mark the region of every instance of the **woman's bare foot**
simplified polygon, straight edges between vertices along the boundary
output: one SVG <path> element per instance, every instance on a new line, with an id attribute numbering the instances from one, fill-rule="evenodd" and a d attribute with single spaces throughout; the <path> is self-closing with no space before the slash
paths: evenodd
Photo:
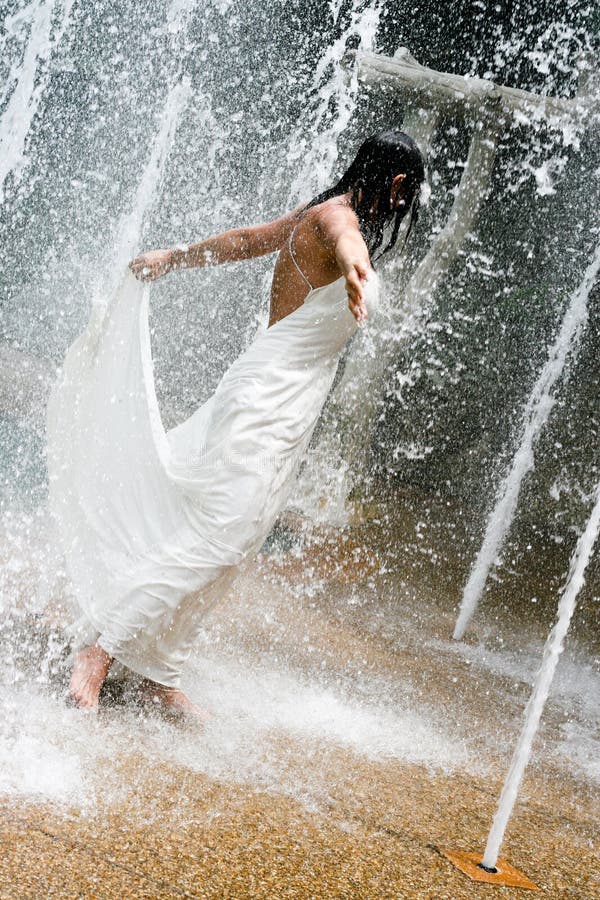
<path id="1" fill-rule="evenodd" d="M 162 712 L 179 719 L 198 722 L 204 724 L 212 718 L 209 712 L 201 708 L 188 699 L 181 690 L 159 684 L 148 679 L 144 679 L 142 686 L 143 697 L 153 708 L 157 708 Z"/>
<path id="2" fill-rule="evenodd" d="M 70 683 L 70 697 L 79 708 L 95 709 L 98 707 L 98 701 L 100 690 L 109 670 L 113 660 L 97 643 L 85 647 L 77 653 L 73 666 Z"/>

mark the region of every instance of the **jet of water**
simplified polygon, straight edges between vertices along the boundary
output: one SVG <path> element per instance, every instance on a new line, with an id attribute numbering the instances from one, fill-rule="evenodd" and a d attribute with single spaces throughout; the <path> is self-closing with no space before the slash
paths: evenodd
<path id="1" fill-rule="evenodd" d="M 585 582 L 585 573 L 600 531 L 600 482 L 595 490 L 594 505 L 588 523 L 580 536 L 573 555 L 565 588 L 559 604 L 557 621 L 548 638 L 544 650 L 542 662 L 530 699 L 526 708 L 524 723 L 502 791 L 497 812 L 489 836 L 482 862 L 483 867 L 495 868 L 500 847 L 525 769 L 530 758 L 533 742 L 548 695 L 566 634 L 576 606 L 577 598 Z"/>
<path id="2" fill-rule="evenodd" d="M 29 33 L 22 59 L 14 63 L 9 74 L 3 100 L 9 92 L 9 85 L 15 84 L 0 121 L 0 201 L 2 201 L 6 179 L 11 173 L 16 180 L 20 179 L 26 164 L 25 146 L 27 137 L 44 91 L 46 82 L 44 67 L 61 38 L 67 26 L 73 0 L 65 0 L 58 23 L 52 33 L 53 15 L 56 4 L 54 0 L 35 0 L 5 21 L 4 27 L 9 33 L 22 27 L 25 22 L 29 22 Z"/>
<path id="3" fill-rule="evenodd" d="M 348 125 L 354 108 L 359 87 L 357 68 L 353 67 L 349 72 L 341 63 L 351 40 L 359 40 L 361 49 L 367 52 L 373 49 L 380 21 L 381 11 L 379 2 L 365 4 L 362 0 L 353 0 L 349 23 L 337 39 L 328 46 L 316 67 L 313 79 L 313 89 L 317 99 L 309 124 L 303 121 L 290 140 L 289 161 L 298 164 L 297 174 L 290 185 L 291 203 L 306 199 L 325 188 L 331 179 L 338 153 L 337 141 Z M 331 9 L 335 27 L 340 27 L 340 5 L 332 0 Z M 307 146 L 307 134 L 311 142 Z"/>
<path id="4" fill-rule="evenodd" d="M 191 89 L 189 76 L 185 76 L 172 87 L 167 96 L 159 129 L 153 142 L 149 158 L 141 176 L 130 211 L 122 217 L 117 227 L 112 263 L 115 280 L 119 279 L 126 264 L 139 247 L 144 219 L 155 200 L 164 170 L 166 160 L 173 143 L 179 118 L 188 100 Z M 107 289 L 104 281 L 102 291 L 98 293 L 95 303 L 101 306 L 112 296 L 112 291 Z"/>
<path id="5" fill-rule="evenodd" d="M 497 499 L 488 521 L 483 543 L 474 564 L 463 595 L 460 612 L 453 635 L 456 640 L 461 638 L 476 609 L 483 592 L 490 569 L 496 560 L 514 517 L 523 480 L 534 464 L 533 447 L 550 414 L 555 402 L 554 387 L 564 371 L 568 356 L 576 350 L 588 316 L 588 297 L 600 270 L 600 248 L 599 244 L 579 286 L 572 296 L 553 346 L 525 407 L 521 439 L 510 468 L 499 489 Z"/>

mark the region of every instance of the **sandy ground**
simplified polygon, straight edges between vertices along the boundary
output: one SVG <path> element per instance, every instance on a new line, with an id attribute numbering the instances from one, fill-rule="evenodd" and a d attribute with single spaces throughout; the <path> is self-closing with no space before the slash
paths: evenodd
<path id="1" fill-rule="evenodd" d="M 204 732 L 156 721 L 119 698 L 119 677 L 95 722 L 74 710 L 59 714 L 61 695 L 52 678 L 38 690 L 55 695 L 24 713 L 3 707 L 4 718 L 13 722 L 12 781 L 5 782 L 1 807 L 0 898 L 424 898 L 527 897 L 523 890 L 474 884 L 439 854 L 442 847 L 482 851 L 530 688 L 544 627 L 515 612 L 500 626 L 495 605 L 489 605 L 464 645 L 449 640 L 457 597 L 450 589 L 464 574 L 441 537 L 424 544 L 408 504 L 402 521 L 385 528 L 376 520 L 369 525 L 284 541 L 240 578 L 229 601 L 212 614 L 188 691 L 211 708 L 214 718 Z M 599 825 L 600 785 L 593 768 L 597 719 L 590 718 L 591 691 L 599 684 L 590 649 L 577 645 L 565 655 L 563 677 L 551 701 L 503 847 L 503 855 L 551 898 L 600 899 Z M 42 768 L 49 749 L 66 763 L 52 769 L 52 796 L 27 780 L 26 766 Z M 82 769 L 83 798 L 64 789 L 77 760 Z M 55 718 L 34 733 L 37 716 Z"/>

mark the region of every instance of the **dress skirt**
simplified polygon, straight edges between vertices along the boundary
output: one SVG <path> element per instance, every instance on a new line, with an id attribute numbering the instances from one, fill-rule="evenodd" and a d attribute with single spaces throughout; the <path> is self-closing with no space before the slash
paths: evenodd
<path id="1" fill-rule="evenodd" d="M 310 293 L 302 306 L 270 328 L 261 327 L 249 347 L 225 373 L 213 395 L 185 421 L 165 433 L 155 393 L 148 321 L 149 286 L 139 281 L 127 270 L 107 305 L 94 305 L 86 331 L 69 348 L 49 401 L 47 421 L 50 504 L 79 610 L 73 629 L 82 643 L 97 642 L 111 655 L 132 670 L 161 684 L 176 688 L 207 609 L 220 597 L 242 560 L 259 549 L 287 499 L 314 428 L 333 381 L 340 355 L 357 326 L 347 306 L 343 278 Z M 367 283 L 368 306 L 375 307 L 378 287 L 375 275 Z"/>

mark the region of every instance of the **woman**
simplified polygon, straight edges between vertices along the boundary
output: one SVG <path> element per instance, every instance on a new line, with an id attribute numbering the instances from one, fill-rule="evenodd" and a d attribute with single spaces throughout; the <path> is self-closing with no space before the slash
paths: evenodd
<path id="1" fill-rule="evenodd" d="M 56 390 L 49 409 L 51 503 L 59 518 L 67 562 L 81 609 L 86 644 L 75 657 L 70 686 L 71 697 L 80 707 L 97 708 L 99 692 L 114 658 L 143 677 L 153 700 L 178 713 L 204 717 L 179 689 L 180 676 L 208 602 L 223 590 L 225 577 L 262 544 L 286 499 L 334 377 L 341 352 L 358 325 L 366 319 L 378 288 L 371 261 L 394 246 L 404 216 L 415 219 L 424 171 L 422 156 L 410 137 L 396 130 L 369 137 L 340 181 L 306 205 L 268 224 L 232 230 L 189 246 L 149 252 L 129 262 L 137 282 L 127 275 L 110 309 L 68 353 L 62 385 Z M 165 434 L 161 424 L 153 386 L 147 322 L 147 292 L 139 282 L 155 280 L 173 270 L 247 259 L 279 251 L 274 269 L 269 324 L 225 374 L 212 397 L 185 422 Z"/>

